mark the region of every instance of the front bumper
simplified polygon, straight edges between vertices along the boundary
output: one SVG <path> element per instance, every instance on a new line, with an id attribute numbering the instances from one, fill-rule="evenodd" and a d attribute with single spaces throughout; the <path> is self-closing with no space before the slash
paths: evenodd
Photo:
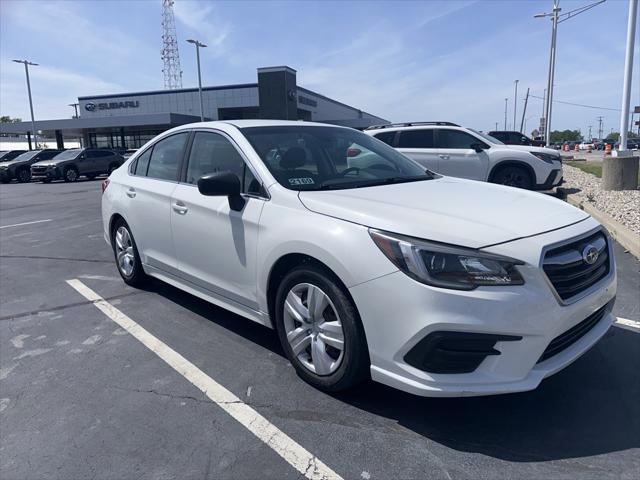
<path id="1" fill-rule="evenodd" d="M 545 181 L 541 184 L 536 185 L 536 190 L 549 190 L 553 188 L 562 184 L 563 182 L 563 173 L 562 168 L 558 168 L 560 169 L 555 169 L 550 172 Z"/>
<path id="2" fill-rule="evenodd" d="M 491 252 L 514 255 L 515 250 L 530 249 L 537 243 L 535 255 L 529 252 L 530 259 L 520 257 L 527 264 L 520 268 L 526 285 L 509 287 L 482 287 L 472 291 L 458 291 L 432 287 L 416 282 L 400 271 L 349 288 L 362 318 L 370 353 L 372 379 L 414 394 L 425 396 L 474 396 L 534 390 L 543 379 L 567 366 L 588 350 L 604 335 L 614 320 L 610 310 L 616 291 L 615 267 L 589 295 L 570 305 L 562 305 L 557 299 L 538 262 L 544 246 L 576 235 L 594 226 L 595 221 L 586 221 L 571 227 L 492 248 Z M 486 356 L 473 371 L 466 373 L 431 373 L 412 366 L 405 359 L 408 352 L 429 334 L 442 331 L 487 334 L 521 339 L 498 340 L 494 347 L 500 354 Z M 574 343 L 542 361 L 541 357 L 552 341 L 604 307 L 603 314 L 597 323 Z"/>
<path id="3" fill-rule="evenodd" d="M 54 180 L 62 178 L 60 171 L 57 167 L 50 167 L 46 169 L 31 169 L 31 176 L 32 180 Z"/>

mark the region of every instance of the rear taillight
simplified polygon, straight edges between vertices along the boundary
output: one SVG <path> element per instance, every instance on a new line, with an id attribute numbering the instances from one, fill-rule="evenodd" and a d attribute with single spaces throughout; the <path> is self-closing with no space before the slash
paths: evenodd
<path id="1" fill-rule="evenodd" d="M 104 180 L 101 185 L 102 191 L 103 194 L 109 185 L 110 183 L 110 181 L 108 178 Z"/>

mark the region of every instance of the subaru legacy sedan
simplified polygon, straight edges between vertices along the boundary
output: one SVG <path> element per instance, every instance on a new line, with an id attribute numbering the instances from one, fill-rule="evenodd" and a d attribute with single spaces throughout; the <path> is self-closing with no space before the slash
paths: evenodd
<path id="1" fill-rule="evenodd" d="M 111 245 L 119 273 L 127 284 L 140 287 L 151 276 L 249 319 L 275 329 L 286 354 L 300 377 L 322 391 L 346 390 L 369 378 L 405 391 L 424 396 L 486 395 L 535 389 L 544 378 L 564 368 L 592 347 L 610 327 L 617 280 L 610 238 L 601 225 L 586 213 L 557 199 L 524 190 L 434 174 L 377 139 L 352 129 L 315 123 L 263 120 L 194 123 L 166 131 L 145 145 L 103 183 L 102 211 L 105 240 Z"/>

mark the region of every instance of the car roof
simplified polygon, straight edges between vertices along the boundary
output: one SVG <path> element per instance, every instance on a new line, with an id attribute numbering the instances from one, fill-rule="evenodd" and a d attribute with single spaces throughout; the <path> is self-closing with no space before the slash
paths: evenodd
<path id="1" fill-rule="evenodd" d="M 224 125 L 232 125 L 238 128 L 260 127 L 281 126 L 329 126 L 341 128 L 348 128 L 343 126 L 314 122 L 282 120 L 261 120 L 255 119 L 253 120 L 228 120 L 204 122 L 200 122 L 183 125 L 182 128 L 191 128 L 204 127 L 215 128 Z"/>

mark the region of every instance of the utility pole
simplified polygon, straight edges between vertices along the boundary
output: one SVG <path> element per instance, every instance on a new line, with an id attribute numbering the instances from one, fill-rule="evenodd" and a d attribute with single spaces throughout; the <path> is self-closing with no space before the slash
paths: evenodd
<path id="1" fill-rule="evenodd" d="M 588 139 L 590 142 L 592 139 L 592 126 L 590 125 L 587 127 L 589 128 Z"/>
<path id="2" fill-rule="evenodd" d="M 515 83 L 514 103 L 514 110 L 513 119 L 514 117 L 513 126 L 514 131 L 516 128 L 517 108 L 517 96 L 518 84 L 519 80 L 516 79 L 514 83 Z"/>
<path id="3" fill-rule="evenodd" d="M 201 71 L 200 64 L 200 59 L 199 48 L 205 48 L 208 46 L 198 40 L 188 39 L 187 42 L 196 45 L 197 60 L 198 80 L 199 90 L 200 112 L 201 121 L 204 121 L 203 98 L 202 93 Z"/>
<path id="4" fill-rule="evenodd" d="M 74 115 L 72 118 L 78 118 L 78 108 L 79 104 L 77 103 L 68 104 L 68 106 L 75 108 L 74 109 L 75 114 Z"/>
<path id="5" fill-rule="evenodd" d="M 499 130 L 498 129 L 498 122 L 495 122 L 495 131 Z"/>
<path id="6" fill-rule="evenodd" d="M 627 39 L 625 60 L 623 88 L 622 103 L 620 121 L 620 135 L 618 152 L 622 152 L 627 151 L 627 137 L 629 128 L 629 116 L 631 87 L 633 63 L 634 45 L 637 12 L 638 0 L 629 0 L 629 7 L 627 33 Z"/>
<path id="7" fill-rule="evenodd" d="M 603 116 L 598 116 L 597 118 L 599 123 L 598 132 L 598 136 L 599 140 L 603 140 Z"/>
<path id="8" fill-rule="evenodd" d="M 506 132 L 507 128 L 507 112 L 508 98 L 505 98 L 505 103 L 504 120 L 504 129 Z"/>
<path id="9" fill-rule="evenodd" d="M 524 107 L 522 115 L 522 118 L 520 126 L 520 133 L 524 133 L 523 132 L 525 121 L 525 116 L 527 108 L 529 93 L 529 89 L 528 87 L 525 99 Z"/>

